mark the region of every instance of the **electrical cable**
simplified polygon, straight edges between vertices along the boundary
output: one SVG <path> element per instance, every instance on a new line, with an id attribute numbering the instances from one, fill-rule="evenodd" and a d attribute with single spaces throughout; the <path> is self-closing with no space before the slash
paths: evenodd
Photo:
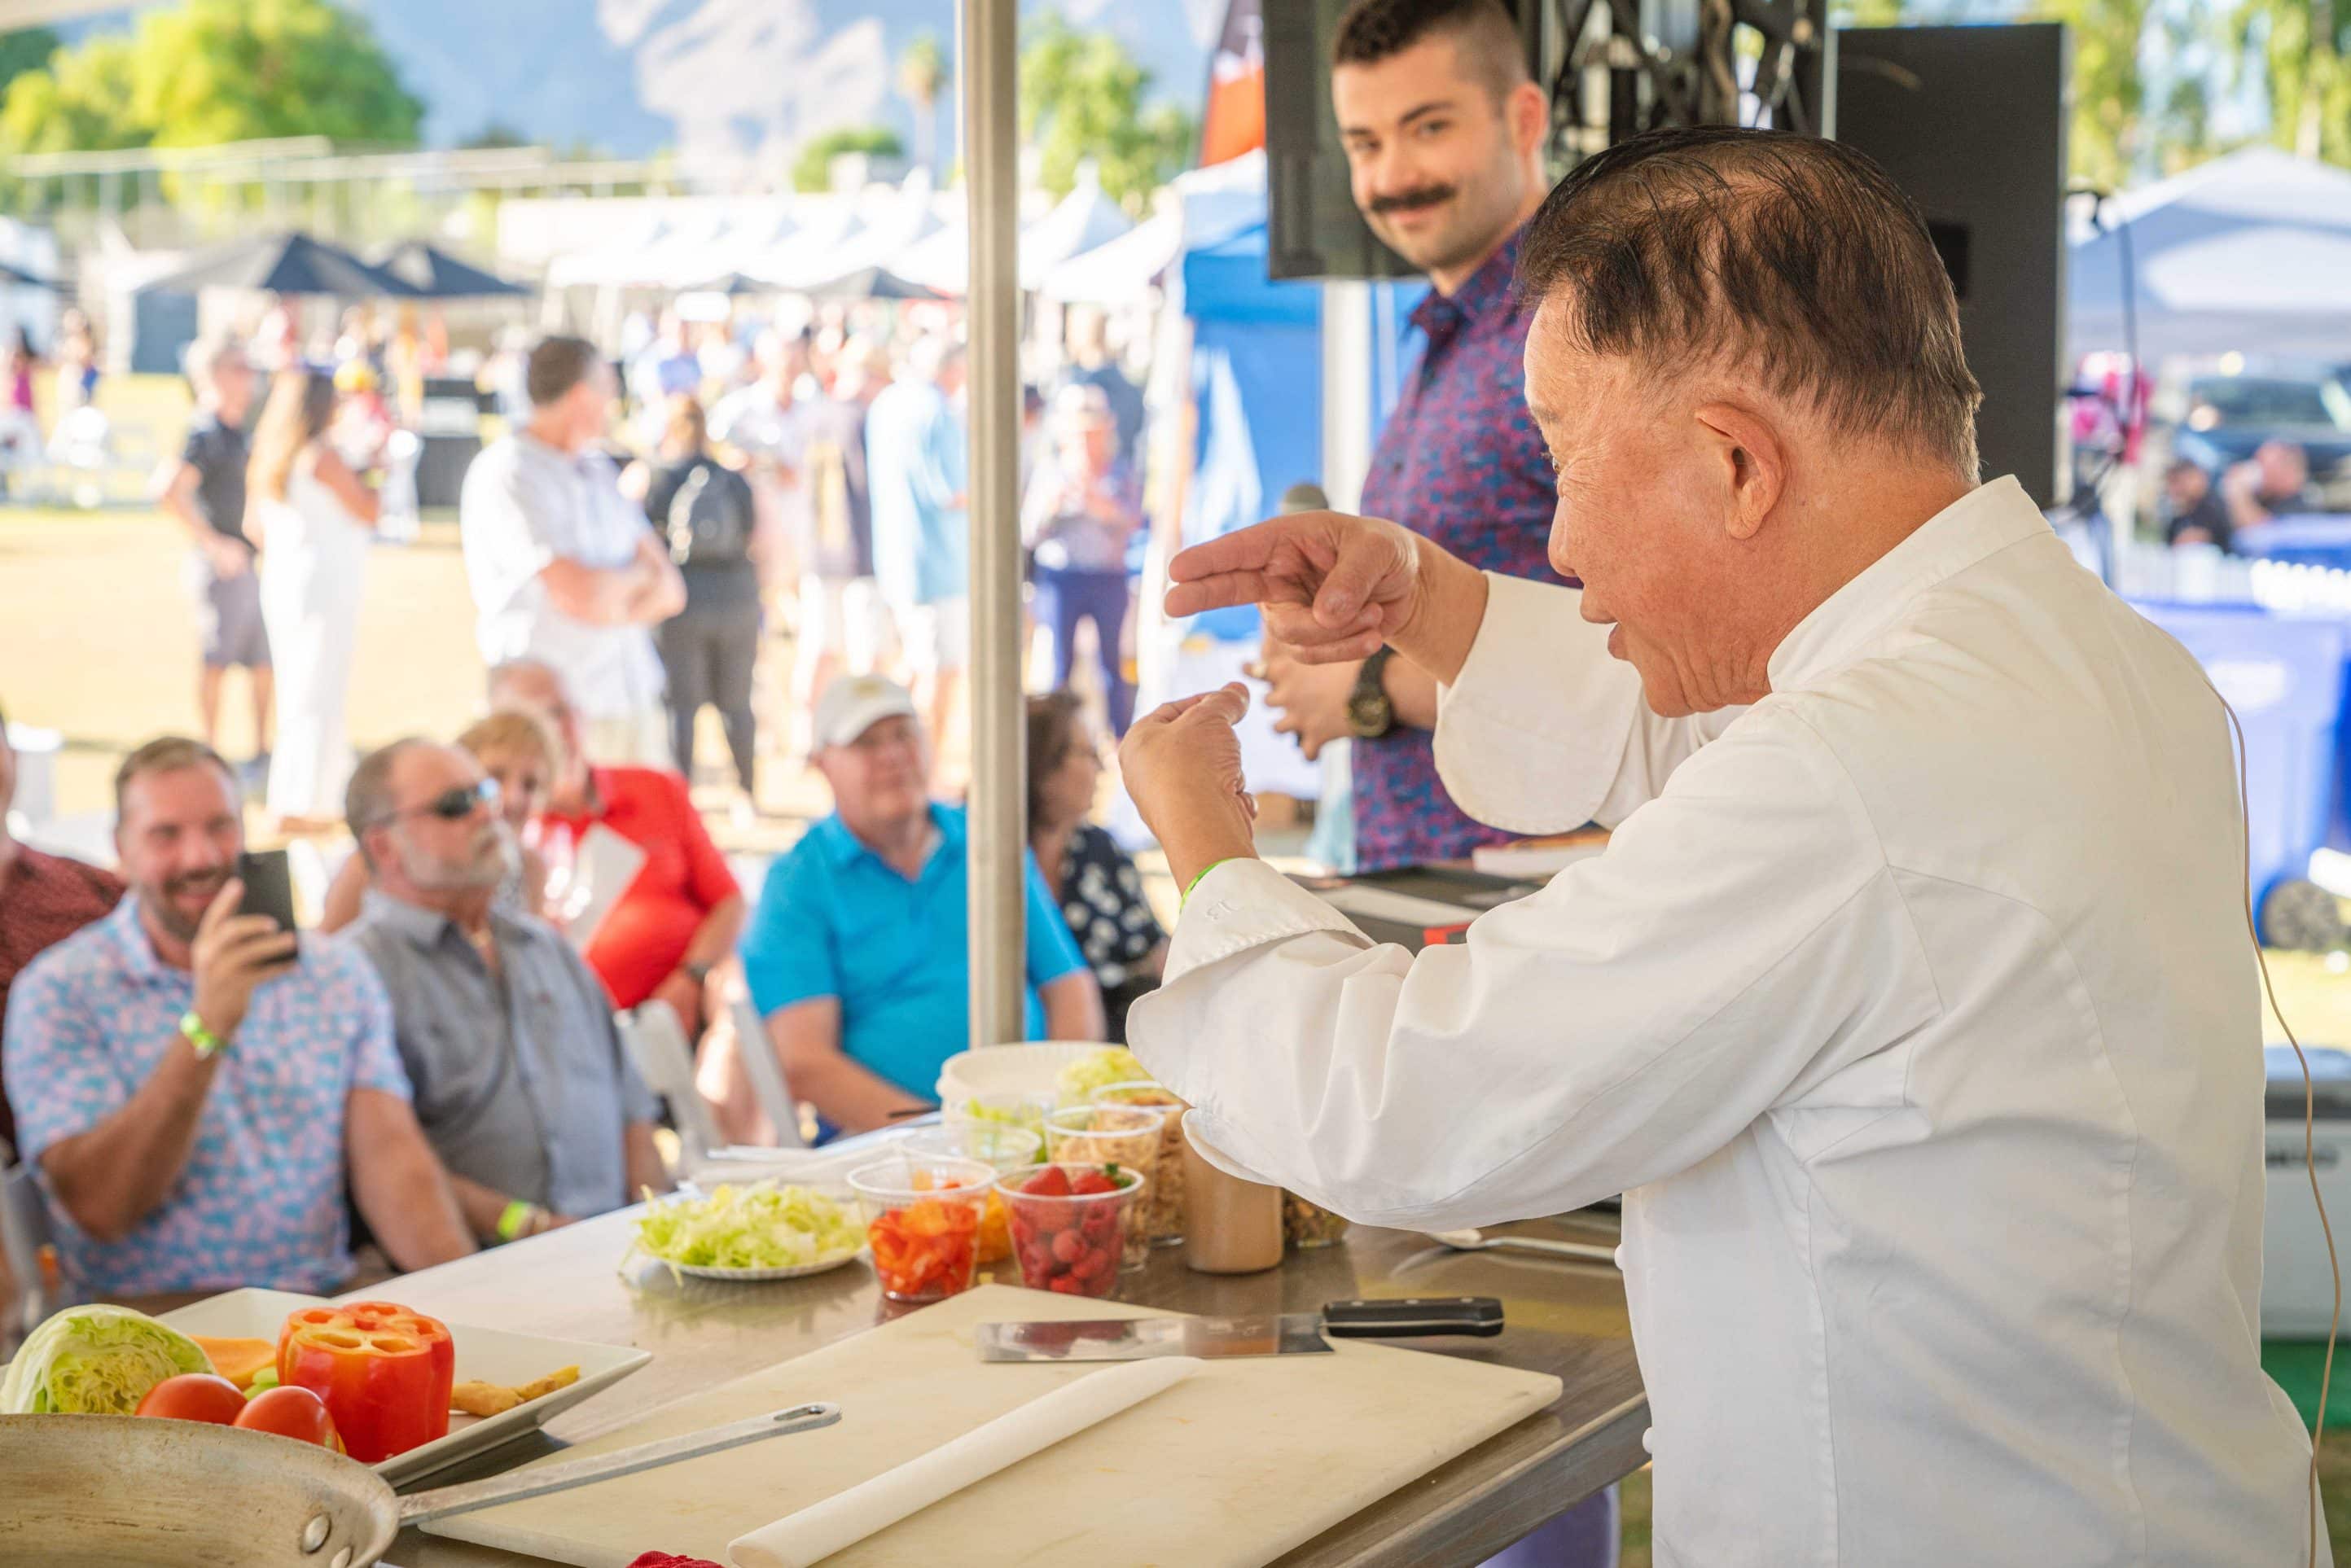
<path id="1" fill-rule="evenodd" d="M 2231 706 L 2213 689 L 2228 717 L 2236 740 L 2240 787 L 2241 840 L 2244 853 L 2244 911 L 2268 1006 L 2277 1019 L 2299 1062 L 2304 1085 L 2304 1148 L 2306 1175 L 2325 1239 L 2334 1291 L 2332 1313 L 2323 1363 L 2319 1399 L 2311 1438 L 2312 1454 L 2307 1487 L 2310 1513 L 2309 1568 L 2316 1568 L 2319 1534 L 2324 1526 L 2318 1480 L 2318 1460 L 2325 1421 L 2332 1370 L 2342 1316 L 2343 1291 L 2338 1256 L 2314 1163 L 2314 1084 L 2306 1054 L 2279 1004 L 2254 918 L 2250 884 L 2250 826 L 2246 742 L 2241 722 Z"/>

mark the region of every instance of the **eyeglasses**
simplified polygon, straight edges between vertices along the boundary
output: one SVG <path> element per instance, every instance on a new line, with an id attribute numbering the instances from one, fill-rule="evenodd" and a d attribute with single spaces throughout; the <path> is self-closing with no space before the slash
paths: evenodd
<path id="1" fill-rule="evenodd" d="M 463 821 L 479 808 L 495 808 L 500 798 L 500 789 L 495 778 L 486 777 L 474 784 L 453 786 L 421 805 L 395 810 L 378 819 L 379 824 L 415 815 L 429 815 L 447 822 Z"/>

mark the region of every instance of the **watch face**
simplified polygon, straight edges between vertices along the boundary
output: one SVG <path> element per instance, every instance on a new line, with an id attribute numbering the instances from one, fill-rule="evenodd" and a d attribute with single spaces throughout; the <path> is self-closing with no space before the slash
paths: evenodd
<path id="1" fill-rule="evenodd" d="M 1347 706 L 1351 726 L 1359 736 L 1371 737 L 1385 732 L 1392 723 L 1391 703 L 1383 692 L 1358 692 L 1350 696 Z"/>

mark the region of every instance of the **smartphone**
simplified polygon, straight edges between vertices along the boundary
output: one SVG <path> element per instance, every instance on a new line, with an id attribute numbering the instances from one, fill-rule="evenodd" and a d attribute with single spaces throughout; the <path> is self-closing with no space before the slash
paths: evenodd
<path id="1" fill-rule="evenodd" d="M 295 931 L 297 924 L 287 854 L 282 849 L 241 854 L 235 873 L 244 886 L 238 914 L 268 916 L 282 931 Z"/>

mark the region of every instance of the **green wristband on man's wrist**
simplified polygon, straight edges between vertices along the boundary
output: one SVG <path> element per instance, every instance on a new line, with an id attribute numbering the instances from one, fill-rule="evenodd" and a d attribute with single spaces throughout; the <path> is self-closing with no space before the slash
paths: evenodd
<path id="1" fill-rule="evenodd" d="M 1179 912 L 1184 906 L 1187 904 L 1191 896 L 1207 876 L 1222 865 L 1236 857 L 1228 857 L 1215 861 L 1196 874 L 1186 889 L 1179 903 Z"/>
<path id="2" fill-rule="evenodd" d="M 495 1227 L 499 1241 L 510 1242 L 535 1225 L 540 1211 L 538 1205 L 523 1200 L 515 1200 L 508 1203 L 502 1211 Z"/>

